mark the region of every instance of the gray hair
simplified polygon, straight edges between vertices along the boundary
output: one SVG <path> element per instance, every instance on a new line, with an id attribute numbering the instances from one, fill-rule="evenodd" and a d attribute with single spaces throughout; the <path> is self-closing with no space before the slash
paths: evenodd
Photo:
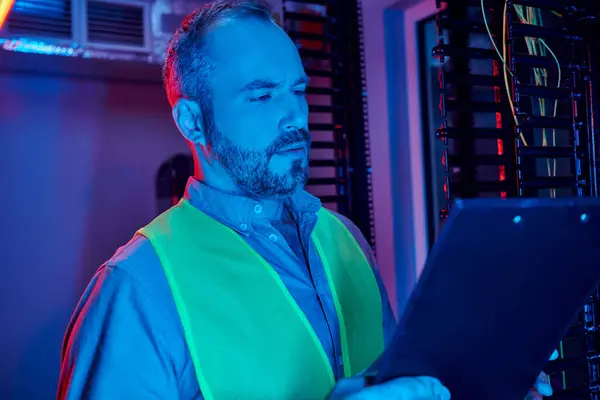
<path id="1" fill-rule="evenodd" d="M 178 100 L 182 98 L 194 99 L 199 101 L 204 113 L 212 110 L 208 82 L 208 77 L 215 67 L 214 62 L 207 47 L 205 39 L 206 35 L 215 24 L 226 20 L 251 18 L 274 23 L 272 6 L 265 0 L 218 0 L 198 8 L 186 17 L 171 39 L 167 47 L 166 58 L 163 70 L 163 80 L 169 103 L 173 107 Z"/>

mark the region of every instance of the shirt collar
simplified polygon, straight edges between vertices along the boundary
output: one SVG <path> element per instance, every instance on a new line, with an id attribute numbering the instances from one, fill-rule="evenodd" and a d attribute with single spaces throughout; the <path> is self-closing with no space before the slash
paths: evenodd
<path id="1" fill-rule="evenodd" d="M 279 220 L 286 207 L 296 215 L 307 214 L 315 214 L 321 207 L 321 200 L 302 189 L 288 198 L 279 200 L 271 199 L 253 199 L 240 195 L 227 193 L 211 187 L 190 177 L 187 184 L 184 196 L 193 206 L 221 223 L 242 234 L 248 234 L 254 224 L 262 220 Z"/>

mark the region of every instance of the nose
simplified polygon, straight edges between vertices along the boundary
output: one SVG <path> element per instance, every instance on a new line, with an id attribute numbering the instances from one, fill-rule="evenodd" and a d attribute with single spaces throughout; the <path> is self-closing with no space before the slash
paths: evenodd
<path id="1" fill-rule="evenodd" d="M 294 95 L 288 100 L 284 102 L 282 116 L 279 123 L 280 130 L 285 131 L 291 131 L 308 128 L 308 106 L 305 98 Z"/>

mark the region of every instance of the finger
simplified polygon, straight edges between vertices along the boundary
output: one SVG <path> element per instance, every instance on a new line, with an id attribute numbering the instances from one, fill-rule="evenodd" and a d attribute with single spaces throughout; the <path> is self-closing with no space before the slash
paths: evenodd
<path id="1" fill-rule="evenodd" d="M 421 376 L 422 377 L 410 378 L 405 379 L 412 379 L 415 386 L 410 388 L 414 391 L 410 394 L 414 393 L 414 397 L 417 398 L 423 397 L 424 398 L 434 398 L 437 400 L 450 400 L 450 393 L 448 389 L 443 385 L 439 379 L 431 377 Z"/>
<path id="2" fill-rule="evenodd" d="M 525 400 L 542 400 L 543 398 L 543 397 L 537 390 L 533 389 L 527 395 Z"/>
<path id="3" fill-rule="evenodd" d="M 559 354 L 558 350 L 555 349 L 552 354 L 550 358 L 550 361 L 556 360 L 558 358 Z"/>
<path id="4" fill-rule="evenodd" d="M 438 396 L 441 399 L 450 399 L 450 394 L 447 388 L 436 378 L 424 376 L 419 377 L 401 378 L 389 382 L 391 386 L 401 387 L 403 392 L 405 392 L 411 396 L 417 398 L 421 397 L 426 398 Z"/>
<path id="5" fill-rule="evenodd" d="M 451 398 L 451 394 L 448 388 L 441 384 L 441 382 L 440 381 L 440 386 L 436 391 L 436 400 L 450 400 Z"/>
<path id="6" fill-rule="evenodd" d="M 442 385 L 438 379 L 429 377 L 409 377 L 407 378 L 400 378 L 375 386 L 365 389 L 356 395 L 349 398 L 349 400 L 365 400 L 385 398 L 394 399 L 412 399 L 416 398 L 431 399 L 450 400 L 450 393 L 448 389 Z"/>
<path id="7" fill-rule="evenodd" d="M 543 372 L 538 376 L 538 377 L 534 385 L 535 389 L 543 396 L 551 396 L 553 392 L 552 388 L 550 384 L 548 376 Z"/>

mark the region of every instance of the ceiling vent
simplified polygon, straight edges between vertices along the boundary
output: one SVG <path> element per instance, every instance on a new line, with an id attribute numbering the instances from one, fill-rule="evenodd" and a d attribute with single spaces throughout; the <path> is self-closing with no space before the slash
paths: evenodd
<path id="1" fill-rule="evenodd" d="M 101 45 L 122 48 L 129 48 L 146 49 L 148 46 L 149 21 L 146 4 L 135 4 L 124 2 L 110 2 L 98 0 L 87 0 L 86 25 L 86 42 L 90 45 Z"/>
<path id="2" fill-rule="evenodd" d="M 36 38 L 46 38 L 72 40 L 73 36 L 73 17 L 71 0 L 16 0 L 6 22 L 5 29 L 8 34 L 12 36 L 16 36 Z"/>
<path id="3" fill-rule="evenodd" d="M 126 51 L 138 53 L 150 53 L 152 40 L 151 15 L 152 0 L 16 0 L 0 35 L 4 39 L 35 40 L 52 45 L 76 46 L 83 49 L 99 49 L 103 51 Z"/>

